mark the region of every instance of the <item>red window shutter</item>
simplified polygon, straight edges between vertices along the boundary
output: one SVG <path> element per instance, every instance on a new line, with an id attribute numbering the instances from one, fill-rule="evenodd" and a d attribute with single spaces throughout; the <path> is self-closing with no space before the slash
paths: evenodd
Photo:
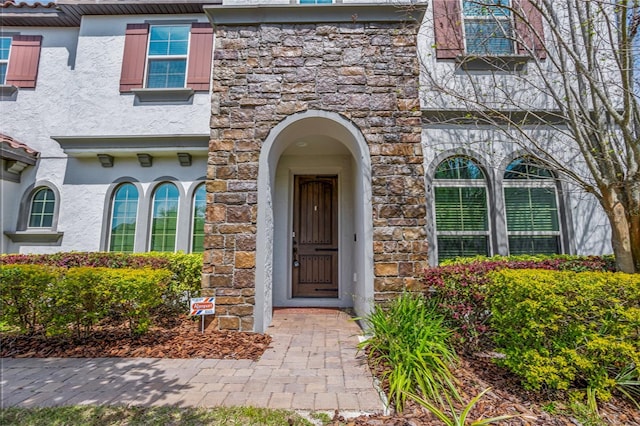
<path id="1" fill-rule="evenodd" d="M 517 17 L 515 25 L 518 38 L 523 42 L 518 44 L 518 54 L 526 54 L 531 50 L 541 60 L 546 59 L 546 51 L 544 45 L 544 30 L 542 16 L 540 12 L 535 6 L 531 0 L 514 0 L 514 8 L 523 18 Z"/>
<path id="2" fill-rule="evenodd" d="M 35 88 L 37 78 L 42 39 L 41 35 L 17 35 L 12 38 L 11 50 L 6 78 L 6 85 L 14 85 L 21 88 Z"/>
<path id="3" fill-rule="evenodd" d="M 128 24 L 125 35 L 125 42 L 120 83 L 120 92 L 127 92 L 135 88 L 143 88 L 146 57 L 147 43 L 149 31 L 149 24 Z"/>
<path id="4" fill-rule="evenodd" d="M 213 27 L 208 23 L 192 23 L 191 34 L 190 49 L 188 61 L 187 86 L 195 91 L 208 91 L 210 87 L 213 40 Z"/>
<path id="5" fill-rule="evenodd" d="M 453 59 L 464 53 L 464 47 L 462 25 L 462 18 L 459 0 L 433 0 L 434 25 L 436 52 L 436 59 Z"/>

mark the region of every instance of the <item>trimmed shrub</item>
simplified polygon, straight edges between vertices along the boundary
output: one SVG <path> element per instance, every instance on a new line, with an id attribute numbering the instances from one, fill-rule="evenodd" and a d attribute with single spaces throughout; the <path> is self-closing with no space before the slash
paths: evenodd
<path id="1" fill-rule="evenodd" d="M 151 310 L 162 303 L 162 295 L 172 276 L 171 272 L 167 270 L 136 269 L 120 270 L 103 268 L 104 274 L 109 283 L 111 293 L 111 309 L 128 321 L 131 333 L 142 334 L 148 330 L 151 320 Z"/>
<path id="2" fill-rule="evenodd" d="M 505 269 L 536 269 L 582 271 L 613 271 L 615 267 L 613 257 L 591 256 L 563 256 L 524 256 L 502 257 L 498 256 L 490 258 L 482 257 L 461 259 L 450 261 L 443 266 L 426 269 L 423 282 L 426 289 L 425 295 L 440 300 L 439 311 L 444 315 L 447 325 L 453 329 L 461 350 L 465 352 L 474 352 L 489 344 L 486 334 L 489 330 L 488 321 L 491 313 L 486 300 L 486 286 L 490 281 L 489 272 Z"/>
<path id="3" fill-rule="evenodd" d="M 10 325 L 18 326 L 23 332 L 31 334 L 41 331 L 56 334 L 66 334 L 73 331 L 77 337 L 87 337 L 96 323 L 107 317 L 127 320 L 132 333 L 145 333 L 150 325 L 151 310 L 163 303 L 162 295 L 173 275 L 170 271 L 162 269 L 136 269 L 124 268 L 116 269 L 99 267 L 59 268 L 42 265 L 1 265 L 0 270 L 1 319 Z"/>
<path id="4" fill-rule="evenodd" d="M 640 276 L 620 273 L 529 270 L 504 270 L 491 273 L 488 288 L 493 340 L 506 357 L 501 363 L 522 378 L 525 388 L 537 390 L 542 388 L 566 390 L 571 387 L 588 388 L 594 391 L 600 399 L 607 399 L 616 383 L 615 376 L 631 366 L 640 366 Z"/>
<path id="5" fill-rule="evenodd" d="M 70 324 L 77 338 L 85 338 L 89 336 L 94 325 L 99 321 L 109 315 L 112 303 L 111 298 L 110 283 L 105 277 L 105 268 L 79 267 L 66 270 L 61 278 L 51 290 L 52 308 L 52 333 L 57 334 L 68 334 Z"/>
<path id="6" fill-rule="evenodd" d="M 173 275 L 162 297 L 165 306 L 172 312 L 186 310 L 189 298 L 200 296 L 203 257 L 201 253 L 186 254 L 181 252 L 174 253 L 156 252 L 140 253 L 100 252 L 61 252 L 52 254 L 12 254 L 0 256 L 0 264 L 32 264 L 53 266 L 65 268 L 80 267 L 129 268 L 137 269 L 141 268 L 164 269 L 170 270 Z"/>
<path id="7" fill-rule="evenodd" d="M 45 329 L 50 320 L 51 313 L 49 308 L 51 288 L 60 280 L 60 272 L 57 268 L 34 265 L 0 265 L 0 318 L 9 325 L 19 327 L 23 333 L 32 334 Z"/>

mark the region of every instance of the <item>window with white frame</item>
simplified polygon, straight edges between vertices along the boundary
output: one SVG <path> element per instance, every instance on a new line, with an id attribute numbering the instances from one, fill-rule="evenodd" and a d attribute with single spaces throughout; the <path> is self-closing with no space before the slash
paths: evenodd
<path id="1" fill-rule="evenodd" d="M 194 194 L 193 201 L 192 241 L 191 251 L 195 253 L 204 252 L 204 228 L 206 205 L 206 192 L 205 185 L 203 184 L 198 187 Z"/>
<path id="2" fill-rule="evenodd" d="M 437 247 L 439 261 L 449 258 L 489 254 L 489 229 L 486 180 L 483 171 L 473 160 L 460 156 L 445 159 L 437 168 L 434 178 L 434 192 Z"/>
<path id="3" fill-rule="evenodd" d="M 187 68 L 187 59 L 189 48 L 189 43 L 190 27 L 186 25 L 151 25 L 150 31 L 147 61 L 146 88 L 180 88 L 185 87 Z"/>
<path id="4" fill-rule="evenodd" d="M 137 219 L 137 215 L 139 195 L 136 187 L 130 183 L 124 183 L 116 191 L 112 201 L 111 222 L 109 244 L 109 251 L 126 252 L 134 252 L 134 247 Z"/>
<path id="5" fill-rule="evenodd" d="M 153 204 L 150 246 L 150 251 L 174 252 L 176 247 L 176 239 L 178 219 L 179 191 L 173 183 L 163 183 L 154 191 L 153 200 Z"/>
<path id="6" fill-rule="evenodd" d="M 506 55 L 514 53 L 513 34 L 514 28 L 511 11 L 509 10 L 510 0 L 463 0 L 463 12 L 466 53 L 473 55 Z"/>
<path id="7" fill-rule="evenodd" d="M 43 187 L 35 191 L 31 199 L 28 226 L 30 228 L 51 228 L 53 225 L 53 221 L 55 213 L 55 205 L 56 201 L 54 192 L 49 188 Z"/>
<path id="8" fill-rule="evenodd" d="M 8 66 L 12 37 L 0 37 L 0 84 L 5 84 Z"/>
<path id="9" fill-rule="evenodd" d="M 562 252 L 560 237 L 560 221 L 558 207 L 558 195 L 556 187 L 556 181 L 552 173 L 533 159 L 525 158 L 519 158 L 508 165 L 504 174 L 504 194 L 510 255 L 525 254 L 558 254 Z"/>

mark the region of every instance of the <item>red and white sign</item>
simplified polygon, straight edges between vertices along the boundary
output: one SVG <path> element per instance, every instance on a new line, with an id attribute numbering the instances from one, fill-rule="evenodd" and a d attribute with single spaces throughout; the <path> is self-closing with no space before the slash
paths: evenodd
<path id="1" fill-rule="evenodd" d="M 201 297 L 197 298 L 190 298 L 190 316 L 199 315 L 213 315 L 215 312 L 215 297 Z"/>

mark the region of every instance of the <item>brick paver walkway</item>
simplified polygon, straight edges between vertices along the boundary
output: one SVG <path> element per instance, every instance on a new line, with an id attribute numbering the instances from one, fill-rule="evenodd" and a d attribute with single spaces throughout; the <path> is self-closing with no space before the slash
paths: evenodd
<path id="1" fill-rule="evenodd" d="M 64 405 L 97 404 L 154 406 L 165 405 L 211 407 L 241 405 L 306 410 L 331 410 L 367 412 L 382 412 L 383 406 L 361 352 L 357 354 L 356 347 L 361 329 L 344 312 L 326 309 L 284 309 L 275 311 L 273 322 L 267 333 L 273 336 L 272 345 L 257 362 L 246 360 L 111 358 L 86 359 L 82 358 L 19 359 L 5 358 L 1 360 L 1 407 L 16 406 L 24 407 Z"/>

